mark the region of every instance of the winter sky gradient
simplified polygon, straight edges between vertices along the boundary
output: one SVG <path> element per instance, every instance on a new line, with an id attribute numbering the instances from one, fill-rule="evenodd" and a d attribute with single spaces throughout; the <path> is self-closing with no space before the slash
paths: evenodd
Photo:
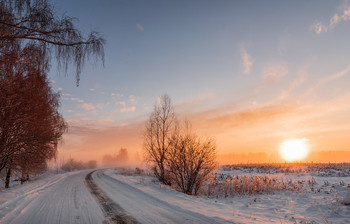
<path id="1" fill-rule="evenodd" d="M 128 148 L 132 156 L 137 152 L 142 155 L 142 133 L 145 121 L 152 110 L 157 97 L 165 93 L 169 94 L 179 115 L 193 121 L 193 126 L 200 135 L 216 137 L 219 154 L 264 153 L 274 156 L 281 142 L 289 139 L 306 138 L 312 152 L 323 151 L 349 151 L 350 139 L 350 1 L 196 1 L 70 0 L 54 0 L 56 12 L 78 18 L 77 27 L 86 33 L 93 30 L 103 33 L 106 40 L 104 68 L 99 61 L 86 64 L 81 76 L 80 86 L 76 88 L 74 71 L 69 70 L 67 76 L 52 65 L 50 77 L 54 89 L 61 92 L 62 112 L 70 127 L 60 148 L 60 155 L 76 157 L 83 160 L 94 159 L 100 160 L 105 153 L 114 153 L 121 147 Z"/>

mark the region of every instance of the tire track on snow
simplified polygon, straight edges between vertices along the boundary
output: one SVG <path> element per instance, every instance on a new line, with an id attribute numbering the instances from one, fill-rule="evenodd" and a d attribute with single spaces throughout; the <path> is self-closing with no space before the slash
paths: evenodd
<path id="1" fill-rule="evenodd" d="M 96 170 L 87 174 L 85 178 L 86 185 L 87 185 L 90 191 L 102 208 L 102 209 L 106 216 L 110 217 L 111 219 L 114 223 L 123 224 L 136 224 L 138 223 L 135 218 L 134 218 L 128 214 L 126 212 L 121 206 L 117 204 L 112 200 L 95 184 L 93 180 L 92 175 Z"/>

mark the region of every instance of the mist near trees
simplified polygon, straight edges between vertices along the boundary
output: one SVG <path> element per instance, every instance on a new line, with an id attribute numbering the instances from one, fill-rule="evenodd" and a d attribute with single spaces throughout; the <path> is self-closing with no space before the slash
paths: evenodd
<path id="1" fill-rule="evenodd" d="M 81 70 L 85 61 L 91 57 L 104 60 L 104 39 L 96 32 L 91 33 L 88 38 L 84 38 L 79 30 L 74 26 L 73 19 L 67 16 L 59 18 L 54 12 L 54 8 L 48 0 L 0 0 L 0 7 L 0 172 L 5 178 L 5 187 L 9 187 L 10 180 L 12 175 L 20 176 L 21 182 L 28 180 L 30 175 L 39 173 L 46 169 L 46 164 L 48 160 L 55 158 L 57 151 L 57 146 L 68 126 L 59 112 L 60 100 L 60 94 L 53 91 L 47 78 L 52 59 L 56 61 L 66 72 L 70 64 L 75 66 L 77 86 L 79 83 Z"/>
<path id="2" fill-rule="evenodd" d="M 70 158 L 67 162 L 63 163 L 60 169 L 66 172 L 69 172 L 77 170 L 90 169 L 95 169 L 97 166 L 97 161 L 95 160 L 91 160 L 86 162 L 78 161 L 72 158 Z"/>
<path id="3" fill-rule="evenodd" d="M 125 148 L 120 148 L 118 152 L 119 153 L 111 154 L 107 154 L 103 156 L 102 161 L 102 162 L 104 166 L 113 167 L 125 165 L 129 162 L 129 154 L 127 149 Z"/>

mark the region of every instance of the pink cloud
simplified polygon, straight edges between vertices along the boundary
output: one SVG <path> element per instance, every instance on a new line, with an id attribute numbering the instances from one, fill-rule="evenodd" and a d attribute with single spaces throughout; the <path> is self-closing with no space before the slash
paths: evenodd
<path id="1" fill-rule="evenodd" d="M 142 25 L 138 24 L 136 24 L 136 28 L 141 31 L 144 31 L 144 29 Z"/>
<path id="2" fill-rule="evenodd" d="M 136 107 L 134 106 L 130 107 L 125 107 L 119 110 L 119 112 L 123 113 L 128 112 L 134 112 L 136 109 Z"/>
<path id="3" fill-rule="evenodd" d="M 315 23 L 312 27 L 312 28 L 316 34 L 320 34 L 324 32 L 327 32 L 328 28 L 324 25 L 323 24 L 318 22 L 319 23 Z"/>
<path id="4" fill-rule="evenodd" d="M 87 103 L 80 105 L 80 109 L 81 108 L 88 111 L 96 109 L 94 108 L 96 107 L 92 104 L 88 104 Z"/>
<path id="5" fill-rule="evenodd" d="M 120 105 L 124 107 L 126 106 L 126 102 L 122 101 L 118 101 L 120 102 L 115 102 L 115 105 Z"/>
<path id="6" fill-rule="evenodd" d="M 247 75 L 248 74 L 251 72 L 251 68 L 253 65 L 253 63 L 249 54 L 243 49 L 241 54 L 243 66 L 244 71 L 242 72 Z"/>
<path id="7" fill-rule="evenodd" d="M 122 95 L 124 94 L 116 93 L 111 93 L 111 96 L 115 96 L 119 98 L 124 96 Z"/>

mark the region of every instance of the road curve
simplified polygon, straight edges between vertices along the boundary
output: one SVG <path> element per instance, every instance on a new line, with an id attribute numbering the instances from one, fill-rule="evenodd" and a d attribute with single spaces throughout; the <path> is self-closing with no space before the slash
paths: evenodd
<path id="1" fill-rule="evenodd" d="M 93 173 L 92 177 L 96 185 L 112 200 L 118 205 L 128 214 L 137 220 L 137 222 L 144 224 L 165 223 L 169 224 L 172 223 L 199 223 L 203 224 L 228 223 L 227 221 L 217 218 L 208 217 L 201 214 L 185 210 L 176 205 L 173 205 L 154 197 L 146 192 L 139 190 L 128 184 L 113 178 L 107 174 L 102 169 Z"/>
<path id="2" fill-rule="evenodd" d="M 228 223 L 227 221 L 210 217 L 183 209 L 179 205 L 171 204 L 155 197 L 128 184 L 111 177 L 103 170 L 98 170 L 94 172 L 88 170 L 74 172 L 56 175 L 38 180 L 0 192 L 0 224 L 30 224 L 34 223 L 57 224 L 68 224 L 72 223 L 77 224 L 82 223 L 87 224 L 128 223 L 140 223 L 144 224 L 165 223 L 169 224 L 174 223 L 184 223 L 188 224 L 193 223 L 209 224 L 222 223 Z"/>

